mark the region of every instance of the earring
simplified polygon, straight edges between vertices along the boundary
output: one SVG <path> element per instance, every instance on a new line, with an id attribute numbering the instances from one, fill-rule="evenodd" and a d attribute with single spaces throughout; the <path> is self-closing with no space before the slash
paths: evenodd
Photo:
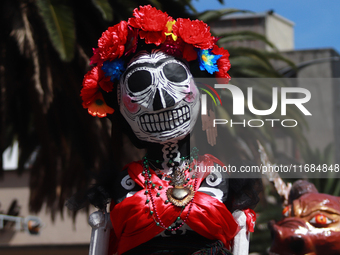
<path id="1" fill-rule="evenodd" d="M 217 129 L 216 125 L 215 128 L 213 125 L 215 117 L 215 115 L 214 111 L 210 109 L 208 114 L 206 115 L 202 115 L 202 130 L 205 131 L 206 131 L 208 143 L 212 146 L 216 145 Z"/>

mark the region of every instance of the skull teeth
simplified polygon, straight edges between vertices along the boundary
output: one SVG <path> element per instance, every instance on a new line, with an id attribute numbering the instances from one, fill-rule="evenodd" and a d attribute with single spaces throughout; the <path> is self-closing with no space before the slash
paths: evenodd
<path id="1" fill-rule="evenodd" d="M 182 108 L 161 112 L 162 113 L 150 114 L 145 114 L 140 117 L 140 120 L 142 128 L 145 132 L 153 133 L 171 130 L 177 127 L 190 120 L 190 110 L 188 106 L 187 106 L 180 107 Z"/>

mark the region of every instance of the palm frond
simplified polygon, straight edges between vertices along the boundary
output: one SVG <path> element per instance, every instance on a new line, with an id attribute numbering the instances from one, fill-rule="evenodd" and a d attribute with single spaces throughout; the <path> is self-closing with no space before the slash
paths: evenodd
<path id="1" fill-rule="evenodd" d="M 55 48 L 58 52 L 62 60 L 69 61 L 73 59 L 75 46 L 75 28 L 72 8 L 68 5 L 65 4 L 58 1 L 48 0 L 37 0 L 37 5 L 39 9 L 41 15 L 44 21 L 52 43 Z"/>
<path id="2" fill-rule="evenodd" d="M 277 50 L 276 46 L 266 38 L 267 37 L 263 35 L 252 31 L 248 31 L 244 30 L 246 31 L 239 31 L 224 33 L 220 34 L 216 34 L 217 37 L 221 37 L 221 39 L 219 39 L 219 44 L 222 44 L 234 41 L 254 40 L 259 40 L 265 43 L 275 50 Z"/>
<path id="3" fill-rule="evenodd" d="M 225 9 L 217 10 L 208 10 L 198 14 L 197 17 L 199 19 L 207 23 L 220 19 L 222 16 L 229 15 L 235 13 L 253 13 L 252 11 L 235 9 L 229 8 Z"/>
<path id="4" fill-rule="evenodd" d="M 253 56 L 249 57 L 243 56 L 237 56 L 239 57 L 234 57 L 230 59 L 231 64 L 231 68 L 229 72 L 232 77 L 236 77 L 259 78 L 263 78 L 274 77 L 279 78 L 280 76 L 276 71 L 276 70 L 269 66 L 268 67 L 268 63 L 269 62 L 265 63 L 260 58 Z"/>
<path id="5" fill-rule="evenodd" d="M 106 0 L 92 0 L 92 1 L 94 5 L 102 14 L 103 19 L 107 21 L 112 21 L 113 19 L 113 11 L 108 1 Z"/>

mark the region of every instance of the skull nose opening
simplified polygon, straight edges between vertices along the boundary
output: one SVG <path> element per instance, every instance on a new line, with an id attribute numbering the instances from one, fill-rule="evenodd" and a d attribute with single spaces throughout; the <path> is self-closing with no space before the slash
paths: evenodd
<path id="1" fill-rule="evenodd" d="M 157 90 L 154 98 L 153 105 L 153 110 L 156 111 L 158 110 L 167 108 L 175 105 L 175 101 L 165 90 L 161 89 L 162 93 L 162 97 L 161 98 L 160 92 L 161 91 Z"/>

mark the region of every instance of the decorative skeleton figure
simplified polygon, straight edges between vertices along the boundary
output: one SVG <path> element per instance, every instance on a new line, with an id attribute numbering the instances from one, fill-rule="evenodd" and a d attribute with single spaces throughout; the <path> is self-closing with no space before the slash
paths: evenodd
<path id="1" fill-rule="evenodd" d="M 106 196 L 112 201 L 110 215 L 99 212 L 89 219 L 94 228 L 92 236 L 90 255 L 108 254 L 105 243 L 109 245 L 109 254 L 150 254 L 163 250 L 168 254 L 191 254 L 198 251 L 202 254 L 213 249 L 215 254 L 229 254 L 233 244 L 234 255 L 248 254 L 248 223 L 254 215 L 250 215 L 245 211 L 258 196 L 235 199 L 247 182 L 230 184 L 228 172 L 200 172 L 199 169 L 205 169 L 224 164 L 211 154 L 198 155 L 196 150 L 190 148 L 190 134 L 196 123 L 200 108 L 200 95 L 186 61 L 207 72 L 228 81 L 230 77 L 227 73 L 230 67 L 228 51 L 216 45 L 216 38 L 211 35 L 209 27 L 202 21 L 177 18 L 176 21 L 166 14 L 150 6 L 141 7 L 134 10 L 134 17 L 113 26 L 103 33 L 90 63 L 97 64 L 85 75 L 82 92 L 83 106 L 93 116 L 104 117 L 115 112 L 116 102 L 106 104 L 103 94 L 117 89 L 119 110 L 137 138 L 148 151 L 141 161 L 129 163 L 110 183 L 98 184 L 99 197 Z M 113 227 L 111 238 L 109 242 L 107 229 Z M 242 199 L 242 203 L 233 203 Z M 108 101 L 114 97 L 107 96 Z"/>
<path id="2" fill-rule="evenodd" d="M 185 163 L 180 160 L 187 155 L 180 144 L 184 139 L 188 141 L 189 135 L 195 125 L 199 111 L 199 93 L 189 69 L 184 62 L 157 50 L 152 50 L 151 53 L 143 51 L 137 54 L 130 62 L 120 80 L 118 98 L 121 113 L 129 124 L 138 139 L 151 143 L 148 152 L 151 158 L 157 158 L 157 150 L 161 148 L 163 163 L 153 163 L 154 171 L 165 181 L 164 175 L 175 177 L 178 171 L 182 171 Z M 223 203 L 227 200 L 229 184 L 227 174 L 217 173 L 208 174 L 196 190 L 214 198 Z M 185 188 L 174 185 L 174 179 L 169 183 L 175 187 L 167 189 L 167 195 L 170 202 L 177 206 L 187 205 L 194 196 L 193 188 Z M 118 203 L 136 194 L 140 189 L 130 176 L 123 172 L 123 177 L 120 182 L 121 189 L 116 199 Z M 163 231 L 157 236 L 165 238 L 169 238 L 180 235 L 193 235 L 194 231 L 186 224 L 181 219 L 170 226 L 177 231 Z M 247 254 L 248 236 L 245 230 L 234 240 L 239 245 L 238 250 L 235 254 Z M 243 221 L 239 226 L 246 229 L 245 215 Z M 181 196 L 185 199 L 176 199 Z M 180 194 L 176 196 L 174 191 Z M 138 251 L 132 249 L 132 253 Z M 173 161 L 172 166 L 168 164 Z"/>
<path id="3" fill-rule="evenodd" d="M 181 61 L 158 50 L 154 50 L 150 53 L 146 52 L 142 52 L 132 59 L 120 81 L 119 93 L 118 98 L 120 105 L 120 111 L 131 127 L 137 138 L 143 141 L 158 143 L 171 142 L 182 139 L 190 133 L 195 125 L 199 110 L 199 93 L 192 76 L 186 65 Z"/>
<path id="4" fill-rule="evenodd" d="M 200 105 L 200 96 L 190 71 L 184 62 L 159 50 L 152 50 L 151 52 L 141 51 L 129 63 L 119 82 L 118 93 L 118 99 L 120 111 L 138 139 L 148 143 L 148 156 L 152 159 L 163 159 L 153 162 L 152 168 L 162 184 L 158 189 L 165 188 L 168 200 L 174 207 L 189 208 L 195 196 L 202 194 L 208 195 L 210 201 L 205 203 L 217 203 L 216 207 L 223 206 L 222 213 L 227 223 L 226 227 L 231 226 L 233 235 L 233 248 L 234 255 L 248 254 L 249 233 L 247 223 L 247 214 L 237 209 L 232 216 L 222 203 L 227 203 L 229 186 L 228 174 L 216 172 L 209 173 L 200 179 L 198 186 L 186 185 L 189 180 L 185 170 L 190 164 L 187 159 L 190 155 L 189 135 L 195 124 L 198 116 Z M 113 220 L 113 232 L 122 220 L 114 221 L 125 209 L 122 205 L 125 200 L 131 199 L 139 193 L 148 194 L 152 192 L 144 187 L 145 191 L 137 184 L 138 180 L 133 175 L 137 173 L 144 177 L 141 171 L 146 172 L 147 168 L 136 170 L 139 166 L 135 165 L 128 170 L 122 172 L 116 183 L 116 194 L 113 200 L 117 209 L 111 211 L 111 221 Z M 203 236 L 197 237 L 195 224 L 186 223 L 187 218 L 178 217 L 176 221 L 171 223 L 165 230 L 157 232 L 145 241 L 129 247 L 118 248 L 118 253 L 128 251 L 126 254 L 133 254 L 156 244 L 158 238 L 178 238 L 179 234 L 188 237 L 202 238 L 198 243 L 201 248 L 211 242 Z M 105 236 L 106 243 L 108 239 L 105 231 L 108 227 L 107 222 L 102 220 L 102 225 L 93 236 Z M 96 247 L 106 255 L 106 250 L 101 246 L 91 245 L 90 255 L 98 255 L 93 247 Z M 161 194 L 157 193 L 156 197 L 136 202 L 141 208 Z M 208 157 L 199 164 L 223 164 Z M 160 214 L 164 208 L 151 205 L 150 211 L 158 209 Z M 97 213 L 90 222 L 97 227 Z M 164 219 L 156 218 L 152 225 Z M 237 228 L 239 228 L 238 234 L 234 235 Z M 141 181 L 146 181 L 146 177 Z M 189 213 L 185 213 L 190 218 Z"/>

